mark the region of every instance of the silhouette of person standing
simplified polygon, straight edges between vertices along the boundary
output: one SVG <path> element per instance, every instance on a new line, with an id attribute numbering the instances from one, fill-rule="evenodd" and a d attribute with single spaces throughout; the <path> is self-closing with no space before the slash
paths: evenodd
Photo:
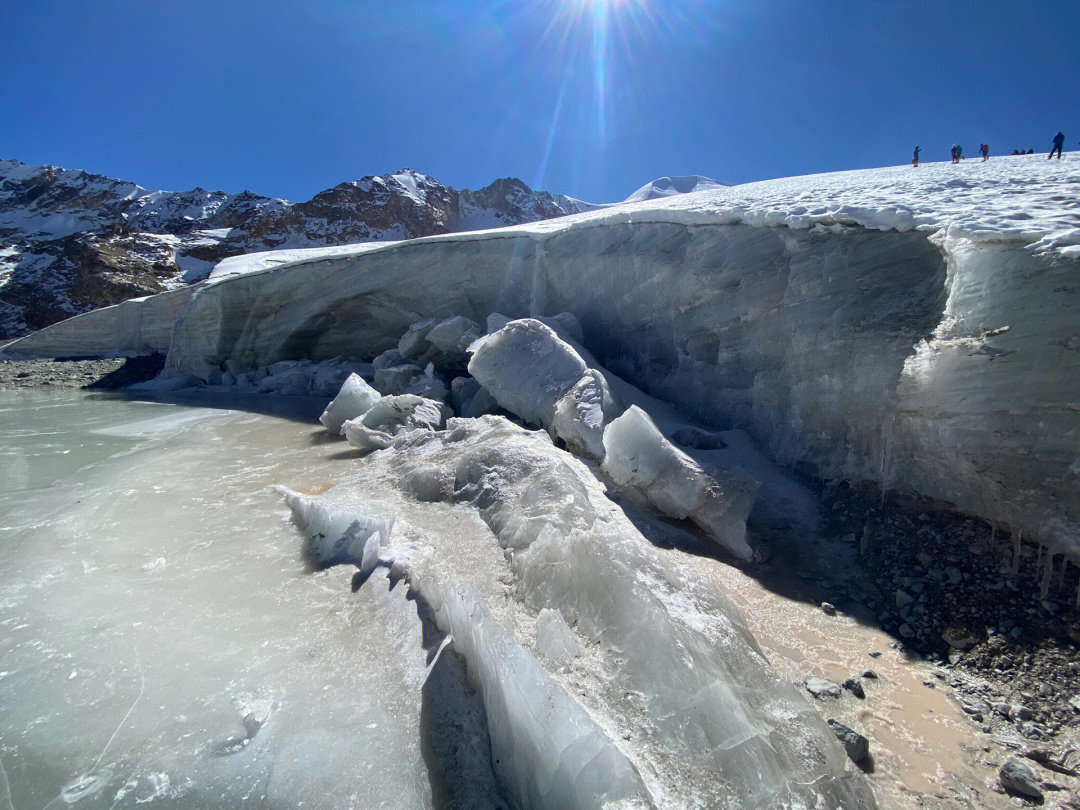
<path id="1" fill-rule="evenodd" d="M 982 156 L 983 161 L 988 160 L 989 152 L 989 148 L 988 144 L 984 143 L 980 145 L 980 152 Z"/>
<path id="2" fill-rule="evenodd" d="M 912 165 L 917 167 L 919 164 L 919 158 L 921 150 L 920 146 L 916 146 L 913 152 L 913 156 Z"/>
<path id="3" fill-rule="evenodd" d="M 1053 142 L 1053 147 L 1047 159 L 1052 159 L 1056 150 L 1059 161 L 1061 158 L 1063 146 L 1065 137 L 1063 132 L 1059 131 L 1054 137 Z"/>

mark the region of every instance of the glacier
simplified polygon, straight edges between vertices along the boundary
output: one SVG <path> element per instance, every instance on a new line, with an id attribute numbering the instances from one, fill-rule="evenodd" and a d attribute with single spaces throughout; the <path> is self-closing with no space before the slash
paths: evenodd
<path id="1" fill-rule="evenodd" d="M 68 320 L 7 346 L 4 355 L 134 353 L 146 345 L 169 346 L 160 388 L 240 382 L 280 393 L 345 382 L 323 423 L 354 443 L 355 471 L 320 495 L 281 490 L 315 565 L 356 565 L 359 584 L 382 576 L 403 586 L 464 668 L 482 703 L 498 788 L 518 807 L 874 807 L 868 788 L 809 704 L 771 669 L 739 615 L 713 582 L 672 564 L 642 534 L 618 503 L 637 497 L 673 518 L 690 518 L 741 560 L 754 556 L 744 528 L 758 485 L 767 512 L 798 489 L 775 464 L 815 476 L 915 491 L 1014 530 L 1075 562 L 1080 554 L 1080 213 L 1064 203 L 1080 190 L 1079 162 L 1072 156 L 1058 164 L 1007 158 L 988 164 L 931 164 L 777 180 L 628 203 L 555 221 L 292 256 L 238 260 L 177 303 L 159 296 Z M 816 516 L 794 505 L 797 515 L 761 514 L 758 522 L 783 521 L 812 538 Z M 482 412 L 502 408 L 539 431 Z"/>
<path id="2" fill-rule="evenodd" d="M 206 380 L 285 359 L 376 355 L 392 347 L 416 321 L 463 316 L 482 323 L 492 311 L 516 317 L 571 311 L 582 324 L 584 343 L 604 366 L 707 425 L 745 429 L 774 459 L 829 480 L 866 480 L 916 491 L 1010 527 L 1075 560 L 1080 552 L 1077 374 L 1080 370 L 1077 268 L 1080 263 L 1080 214 L 1063 203 L 1080 189 L 1075 158 L 1050 165 L 1006 157 L 984 165 L 935 164 L 785 179 L 623 205 L 558 220 L 474 233 L 431 237 L 295 261 L 196 288 L 170 335 L 168 373 Z M 169 311 L 156 302 L 157 296 L 135 305 L 153 313 L 153 339 L 119 306 L 66 321 L 9 345 L 7 355 L 101 353 L 162 344 Z"/>

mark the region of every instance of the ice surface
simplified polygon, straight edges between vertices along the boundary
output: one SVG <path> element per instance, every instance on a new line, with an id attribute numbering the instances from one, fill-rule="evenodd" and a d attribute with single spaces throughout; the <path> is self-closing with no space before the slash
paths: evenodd
<path id="1" fill-rule="evenodd" d="M 0 564 L 0 736 L 11 803 L 16 808 L 74 807 L 104 810 L 159 806 L 185 810 L 302 806 L 316 810 L 458 807 L 492 810 L 508 805 L 497 793 L 482 704 L 453 656 L 439 651 L 441 634 L 430 631 L 415 602 L 377 569 L 354 594 L 345 568 L 306 574 L 297 554 L 297 535 L 270 484 L 285 483 L 297 490 L 351 474 L 356 459 L 337 458 L 339 445 L 312 445 L 312 426 L 251 414 L 66 394 L 0 391 L 0 490 L 4 551 Z M 0 775 L 0 807 L 8 796 Z"/>
<path id="2" fill-rule="evenodd" d="M 339 434 L 344 422 L 356 418 L 364 413 L 380 399 L 381 395 L 363 380 L 358 374 L 353 373 L 348 376 L 337 395 L 330 403 L 318 420 L 334 434 Z"/>
<path id="3" fill-rule="evenodd" d="M 754 554 L 746 540 L 746 519 L 753 503 L 755 486 L 730 474 L 722 485 L 691 458 L 666 440 L 646 413 L 633 405 L 603 430 L 603 470 L 618 486 L 639 490 L 655 506 L 666 514 L 679 519 L 689 518 L 708 532 L 714 540 L 740 559 L 749 561 Z"/>
<path id="4" fill-rule="evenodd" d="M 543 608 L 537 616 L 536 643 L 538 652 L 545 657 L 557 664 L 584 653 L 584 648 L 580 639 L 565 622 L 559 612 L 548 608 Z"/>
<path id="5" fill-rule="evenodd" d="M 401 518 L 380 554 L 392 577 L 404 577 L 464 661 L 484 700 L 497 776 L 505 793 L 527 807 L 590 807 L 617 800 L 672 809 L 694 805 L 739 808 L 807 807 L 872 808 L 873 798 L 805 697 L 770 669 L 737 613 L 712 580 L 670 565 L 606 496 L 600 482 L 578 459 L 553 446 L 549 437 L 491 417 L 451 420 L 445 431 L 399 433 L 384 451 L 367 457 L 353 478 L 314 498 L 329 515 L 340 509 L 368 515 L 372 502 L 385 504 Z M 469 522 L 468 514 L 477 514 L 492 534 Z"/>
<path id="6" fill-rule="evenodd" d="M 584 709 L 550 678 L 536 659 L 514 641 L 512 634 L 499 626 L 478 596 L 468 588 L 454 587 L 436 577 L 416 577 L 413 582 L 416 593 L 435 608 L 435 619 L 440 629 L 453 638 L 454 649 L 464 657 L 483 697 L 495 760 L 495 771 L 504 793 L 513 797 L 516 806 L 538 810 L 580 810 L 610 807 L 645 810 L 649 805 L 647 792 L 632 764 Z"/>

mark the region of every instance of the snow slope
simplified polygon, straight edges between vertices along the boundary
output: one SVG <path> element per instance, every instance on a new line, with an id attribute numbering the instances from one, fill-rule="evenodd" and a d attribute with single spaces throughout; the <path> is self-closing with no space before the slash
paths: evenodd
<path id="1" fill-rule="evenodd" d="M 706 177 L 693 175 L 694 176 L 661 177 L 643 186 L 625 199 L 626 203 L 644 201 L 677 195 L 721 188 L 728 185 Z"/>

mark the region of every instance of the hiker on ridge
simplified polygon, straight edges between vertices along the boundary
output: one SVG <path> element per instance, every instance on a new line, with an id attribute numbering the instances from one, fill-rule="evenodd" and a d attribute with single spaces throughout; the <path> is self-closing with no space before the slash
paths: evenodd
<path id="1" fill-rule="evenodd" d="M 1057 152 L 1057 156 L 1060 161 L 1065 137 L 1062 131 L 1060 131 L 1054 136 L 1053 143 L 1053 147 L 1048 157 L 1050 160 L 1054 155 L 1055 151 Z"/>
<path id="2" fill-rule="evenodd" d="M 919 156 L 921 151 L 921 147 L 916 146 L 913 152 L 913 156 L 912 165 L 917 167 L 919 164 Z"/>

